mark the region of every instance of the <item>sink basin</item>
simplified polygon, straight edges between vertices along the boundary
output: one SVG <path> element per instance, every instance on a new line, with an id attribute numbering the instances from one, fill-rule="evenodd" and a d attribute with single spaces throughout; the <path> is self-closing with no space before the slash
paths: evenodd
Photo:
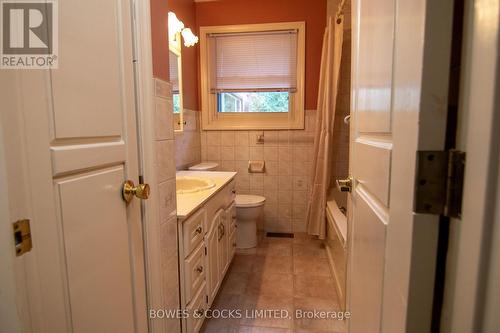
<path id="1" fill-rule="evenodd" d="M 176 191 L 178 194 L 193 193 L 207 190 L 212 188 L 216 186 L 215 182 L 211 179 L 207 178 L 191 177 L 185 176 L 181 176 L 176 178 Z"/>

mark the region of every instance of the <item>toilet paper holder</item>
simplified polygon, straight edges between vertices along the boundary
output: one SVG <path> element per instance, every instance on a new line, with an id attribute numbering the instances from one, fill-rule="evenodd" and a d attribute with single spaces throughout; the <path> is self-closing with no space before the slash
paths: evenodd
<path id="1" fill-rule="evenodd" d="M 249 161 L 248 166 L 248 173 L 264 173 L 265 171 L 265 161 Z"/>

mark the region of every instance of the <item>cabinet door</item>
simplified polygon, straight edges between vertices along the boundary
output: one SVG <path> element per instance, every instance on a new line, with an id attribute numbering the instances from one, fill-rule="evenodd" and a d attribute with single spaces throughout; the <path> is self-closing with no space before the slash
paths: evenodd
<path id="1" fill-rule="evenodd" d="M 219 227 L 222 213 L 225 211 L 219 210 L 215 215 L 210 224 L 211 227 L 205 238 L 205 245 L 207 250 L 206 255 L 206 261 L 207 273 L 206 277 L 207 281 L 207 293 L 209 297 L 209 305 L 211 304 L 217 293 L 220 282 L 220 276 L 218 248 Z"/>
<path id="2" fill-rule="evenodd" d="M 218 240 L 219 274 L 219 278 L 222 282 L 222 280 L 228 267 L 228 229 L 229 231 L 227 220 L 228 220 L 227 215 L 227 211 L 220 211 L 222 212 L 219 224 L 218 231 Z"/>
<path id="3" fill-rule="evenodd" d="M 227 267 L 230 264 L 234 255 L 236 246 L 235 241 L 236 218 L 236 209 L 235 204 L 233 201 L 232 203 L 226 210 L 226 216 L 227 220 L 226 223 L 227 227 L 226 231 L 228 239 L 227 246 L 228 244 L 228 258 Z"/>

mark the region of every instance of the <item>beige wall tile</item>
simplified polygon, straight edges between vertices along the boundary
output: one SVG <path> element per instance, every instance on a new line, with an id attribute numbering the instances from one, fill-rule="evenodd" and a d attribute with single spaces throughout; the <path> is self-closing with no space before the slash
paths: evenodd
<path id="1" fill-rule="evenodd" d="M 234 161 L 235 159 L 235 151 L 233 146 L 225 146 L 221 147 L 221 160 L 224 161 Z"/>
<path id="2" fill-rule="evenodd" d="M 235 132 L 233 131 L 222 131 L 221 134 L 221 145 L 224 146 L 234 146 L 235 144 Z"/>
<path id="3" fill-rule="evenodd" d="M 175 161 L 171 158 L 175 155 L 174 148 L 174 140 L 164 140 L 162 141 L 157 141 L 156 146 L 156 153 L 157 169 L 158 181 L 161 182 L 165 181 L 175 176 Z"/>
<path id="4" fill-rule="evenodd" d="M 176 195 L 175 178 L 170 179 L 170 180 L 163 182 L 158 185 L 159 195 L 160 220 L 162 224 L 173 216 L 176 216 Z"/>
<path id="5" fill-rule="evenodd" d="M 264 159 L 266 162 L 269 161 L 277 161 L 278 159 L 278 147 L 276 146 L 264 146 Z"/>
<path id="6" fill-rule="evenodd" d="M 249 138 L 248 131 L 236 131 L 235 134 L 235 145 L 238 146 L 244 146 L 248 147 L 249 145 Z"/>
<path id="7" fill-rule="evenodd" d="M 262 175 L 254 174 L 250 174 L 250 189 L 264 189 L 264 176 Z"/>
<path id="8" fill-rule="evenodd" d="M 211 161 L 219 161 L 221 156 L 220 153 L 220 146 L 212 146 L 208 145 L 207 148 L 207 159 Z"/>
<path id="9" fill-rule="evenodd" d="M 249 156 L 249 147 L 247 146 L 236 146 L 234 152 L 234 156 L 235 160 L 240 161 L 247 161 L 250 159 Z"/>
<path id="10" fill-rule="evenodd" d="M 221 144 L 221 133 L 218 131 L 207 131 L 207 146 L 220 146 Z"/>

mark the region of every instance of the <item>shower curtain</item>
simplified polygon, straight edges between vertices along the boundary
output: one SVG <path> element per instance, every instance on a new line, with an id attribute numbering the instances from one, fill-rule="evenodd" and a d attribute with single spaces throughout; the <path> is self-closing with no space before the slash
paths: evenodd
<path id="1" fill-rule="evenodd" d="M 343 16 L 338 16 L 335 23 L 331 16 L 328 20 L 328 25 L 325 31 L 323 42 L 319 88 L 317 107 L 316 125 L 314 145 L 313 166 L 312 172 L 313 176 L 308 200 L 307 213 L 307 230 L 310 235 L 316 235 L 321 239 L 325 239 L 326 231 L 325 211 L 328 191 L 330 184 L 333 164 L 332 157 L 332 142 L 334 122 L 341 61 L 343 38 Z"/>

